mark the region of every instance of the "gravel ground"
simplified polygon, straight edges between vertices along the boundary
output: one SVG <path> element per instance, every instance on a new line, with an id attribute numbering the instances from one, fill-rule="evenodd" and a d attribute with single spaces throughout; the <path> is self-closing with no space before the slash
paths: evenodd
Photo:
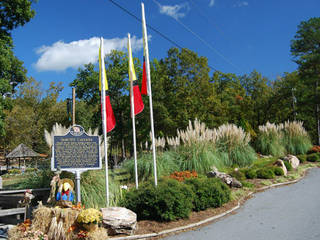
<path id="1" fill-rule="evenodd" d="M 272 239 L 279 240 L 320 240 L 320 168 L 316 168 L 310 170 L 306 177 L 297 183 L 292 185 L 271 189 L 261 193 L 257 193 L 254 197 L 246 202 L 243 207 L 238 210 L 237 214 L 225 217 L 219 221 L 193 231 L 186 232 L 173 236 L 164 238 L 168 240 L 189 240 L 193 239 L 202 240 L 212 239 L 223 240 L 268 240 Z"/>

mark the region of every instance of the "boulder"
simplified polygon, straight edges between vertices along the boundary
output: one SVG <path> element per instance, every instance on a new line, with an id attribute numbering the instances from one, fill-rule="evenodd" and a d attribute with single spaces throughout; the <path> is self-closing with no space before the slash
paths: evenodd
<path id="1" fill-rule="evenodd" d="M 288 155 L 283 158 L 284 161 L 288 161 L 291 165 L 293 169 L 296 169 L 299 165 L 300 161 L 299 160 L 296 156 L 292 155 Z"/>
<path id="2" fill-rule="evenodd" d="M 107 228 L 108 232 L 109 235 L 124 234 L 129 235 L 133 235 L 137 227 L 137 214 L 132 211 L 128 209 L 121 207 L 111 207 L 107 208 L 101 208 L 102 216 L 103 214 L 103 219 L 102 221 L 105 228 Z"/>
<path id="3" fill-rule="evenodd" d="M 283 161 L 284 160 L 279 159 L 273 164 L 278 167 L 279 167 L 283 170 L 284 174 L 284 176 L 287 176 L 287 170 L 285 165 Z"/>
<path id="4" fill-rule="evenodd" d="M 221 172 L 218 171 L 216 167 L 212 167 L 212 171 L 208 172 L 207 176 L 210 177 L 214 177 L 219 178 L 225 183 L 231 187 L 241 188 L 242 186 L 241 182 L 240 182 L 236 179 L 225 173 Z"/>

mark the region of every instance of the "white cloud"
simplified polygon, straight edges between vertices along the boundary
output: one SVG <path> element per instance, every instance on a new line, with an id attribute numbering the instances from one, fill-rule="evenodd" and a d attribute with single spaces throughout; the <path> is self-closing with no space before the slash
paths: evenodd
<path id="1" fill-rule="evenodd" d="M 210 0 L 209 7 L 213 7 L 215 3 L 215 0 Z"/>
<path id="2" fill-rule="evenodd" d="M 68 43 L 61 41 L 56 42 L 50 46 L 42 46 L 35 52 L 41 56 L 33 66 L 39 71 L 63 71 L 69 68 L 77 68 L 85 64 L 92 63 L 96 63 L 98 60 L 98 54 L 100 42 L 100 38 L 96 37 L 91 37 L 93 38 L 75 41 Z M 106 55 L 112 51 L 110 50 L 120 50 L 127 51 L 127 37 L 122 38 L 104 39 L 104 50 Z M 143 39 L 137 39 L 134 35 L 131 39 L 131 43 L 133 51 L 140 50 L 143 46 Z"/>
<path id="3" fill-rule="evenodd" d="M 239 1 L 232 6 L 234 7 L 245 7 L 249 5 L 250 4 L 246 1 Z"/>
<path id="4" fill-rule="evenodd" d="M 167 15 L 174 18 L 175 19 L 183 18 L 189 10 L 190 8 L 188 3 L 182 3 L 184 4 L 169 6 L 171 5 L 161 5 L 161 4 L 157 2 L 159 6 L 160 10 L 160 13 L 163 14 Z"/>

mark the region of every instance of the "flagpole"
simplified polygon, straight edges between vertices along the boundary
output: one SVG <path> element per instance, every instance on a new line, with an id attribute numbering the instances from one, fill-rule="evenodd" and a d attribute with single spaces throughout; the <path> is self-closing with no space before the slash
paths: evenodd
<path id="1" fill-rule="evenodd" d="M 135 110 L 134 103 L 133 86 L 133 82 L 131 70 L 132 70 L 133 66 L 130 65 L 133 64 L 131 48 L 130 34 L 128 32 L 128 55 L 129 59 L 128 63 L 129 67 L 129 72 L 130 90 L 131 109 L 132 124 L 133 128 L 133 134 L 134 152 L 134 157 L 135 173 L 135 177 L 136 189 L 138 189 L 138 179 L 137 160 L 136 143 L 136 139 L 135 120 L 135 113 L 134 108 Z"/>
<path id="2" fill-rule="evenodd" d="M 142 17 L 143 35 L 143 39 L 145 39 L 144 45 L 145 49 L 146 66 L 147 78 L 147 86 L 149 98 L 150 112 L 151 131 L 152 137 L 152 148 L 153 154 L 154 172 L 154 176 L 155 186 L 157 186 L 157 173 L 156 158 L 155 139 L 154 128 L 153 109 L 151 83 L 150 66 L 149 59 L 148 42 L 146 24 L 145 18 L 144 3 L 141 3 L 142 9 Z"/>
<path id="3" fill-rule="evenodd" d="M 100 74 L 102 75 L 101 78 L 101 83 L 102 89 L 101 87 L 102 105 L 102 117 L 103 131 L 104 139 L 105 159 L 105 173 L 106 193 L 106 199 L 107 207 L 109 207 L 109 189 L 108 170 L 108 160 L 107 137 L 107 128 L 106 109 L 106 100 L 105 102 L 106 94 L 106 90 L 105 81 L 106 83 L 105 74 L 104 53 L 103 42 L 103 38 L 100 38 L 101 64 L 101 70 Z"/>

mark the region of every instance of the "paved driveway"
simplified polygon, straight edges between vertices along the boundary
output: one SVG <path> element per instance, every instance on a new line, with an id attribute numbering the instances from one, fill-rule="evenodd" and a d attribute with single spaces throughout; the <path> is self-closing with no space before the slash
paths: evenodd
<path id="1" fill-rule="evenodd" d="M 206 240 L 210 239 L 215 240 L 320 240 L 320 168 L 311 169 L 305 178 L 295 184 L 268 190 L 262 193 L 258 193 L 251 199 L 247 201 L 243 207 L 239 209 L 235 215 L 228 216 L 216 222 L 193 231 L 186 232 L 173 236 L 164 238 L 168 240 Z"/>

